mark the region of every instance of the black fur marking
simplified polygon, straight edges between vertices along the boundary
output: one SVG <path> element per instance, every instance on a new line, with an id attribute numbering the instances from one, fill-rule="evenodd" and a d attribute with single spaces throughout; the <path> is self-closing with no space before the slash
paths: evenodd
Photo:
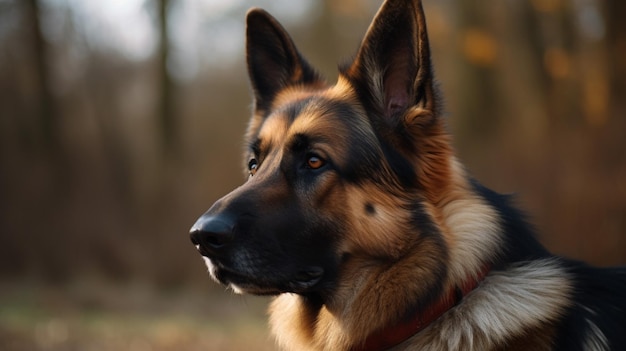
<path id="1" fill-rule="evenodd" d="M 261 140 L 259 139 L 254 139 L 254 141 L 250 142 L 248 146 L 248 150 L 257 156 L 260 154 L 261 150 Z"/>
<path id="2" fill-rule="evenodd" d="M 384 155 L 391 168 L 402 186 L 406 189 L 415 189 L 418 185 L 417 173 L 412 163 L 398 151 L 386 142 L 382 142 L 381 144 Z"/>
<path id="3" fill-rule="evenodd" d="M 302 112 L 314 99 L 312 96 L 308 98 L 304 99 L 293 102 L 288 105 L 280 111 L 284 112 L 288 119 L 289 124 L 293 122 Z"/>
<path id="4" fill-rule="evenodd" d="M 582 262 L 563 260 L 569 274 L 573 277 L 574 287 L 573 304 L 565 314 L 563 321 L 557 331 L 557 343 L 559 351 L 583 351 L 585 341 L 595 336 L 589 325 L 595 325 L 601 332 L 608 344 L 609 350 L 622 350 L 626 342 L 626 335 L 623 330 L 626 323 L 626 278 L 626 267 L 606 268 L 597 268 L 589 266 Z"/>
<path id="5" fill-rule="evenodd" d="M 348 162 L 343 170 L 343 176 L 346 181 L 354 183 L 360 183 L 366 181 L 372 181 L 378 184 L 390 184 L 397 183 L 405 189 L 411 189 L 416 187 L 417 183 L 417 176 L 415 170 L 410 162 L 394 149 L 389 147 L 386 143 L 381 143 L 380 146 L 384 155 L 379 155 L 379 152 L 373 146 L 359 138 L 357 134 L 350 137 L 350 148 L 348 151 Z M 380 158 L 382 156 L 387 162 L 391 173 L 384 171 L 384 166 Z"/>
<path id="6" fill-rule="evenodd" d="M 366 203 L 364 207 L 365 211 L 368 215 L 372 215 L 376 214 L 376 209 L 374 205 L 368 202 L 369 203 Z"/>
<path id="7" fill-rule="evenodd" d="M 362 118 L 359 112 L 355 111 L 354 107 L 350 104 L 343 101 L 323 98 L 319 98 L 316 103 L 315 107 L 319 109 L 320 113 L 339 119 L 341 123 L 356 124 L 358 119 L 359 120 Z"/>
<path id="8" fill-rule="evenodd" d="M 416 303 L 417 307 L 427 306 L 431 304 L 442 295 L 443 289 L 443 279 L 447 274 L 448 251 L 441 232 L 430 216 L 425 211 L 422 204 L 416 200 L 410 205 L 411 217 L 411 223 L 419 237 L 418 246 L 420 241 L 429 241 L 435 244 L 439 248 L 433 252 L 424 252 L 424 255 L 433 255 L 432 259 L 436 262 L 436 266 L 429 267 L 435 280 L 431 282 L 422 282 L 430 285 L 427 290 L 429 292 Z M 407 311 L 411 311 L 410 307 Z"/>
<path id="9" fill-rule="evenodd" d="M 490 206 L 498 212 L 500 220 L 500 225 L 504 234 L 504 241 L 503 252 L 498 262 L 493 262 L 494 269 L 503 268 L 515 262 L 551 257 L 551 255 L 539 242 L 535 237 L 534 229 L 526 220 L 525 215 L 519 210 L 511 205 L 512 200 L 511 196 L 503 195 L 495 192 L 472 179 L 472 184 L 474 191 L 486 200 Z"/>
<path id="10" fill-rule="evenodd" d="M 287 146 L 287 149 L 293 153 L 301 153 L 305 152 L 311 143 L 310 140 L 309 136 L 308 136 L 304 134 L 295 134 L 290 141 Z"/>

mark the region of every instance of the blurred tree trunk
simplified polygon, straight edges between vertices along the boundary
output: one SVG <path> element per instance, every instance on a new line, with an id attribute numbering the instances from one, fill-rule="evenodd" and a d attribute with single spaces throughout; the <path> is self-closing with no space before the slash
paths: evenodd
<path id="1" fill-rule="evenodd" d="M 315 22 L 313 30 L 313 34 L 309 41 L 313 42 L 314 46 L 312 52 L 317 53 L 323 53 L 323 57 L 315 58 L 314 62 L 320 62 L 322 72 L 327 72 L 328 76 L 331 77 L 336 74 L 337 67 L 336 60 L 340 56 L 338 48 L 339 43 L 334 24 L 335 19 L 332 7 L 335 0 L 325 0 L 320 2 L 320 6 L 322 9 L 320 17 Z"/>
<path id="2" fill-rule="evenodd" d="M 158 16 L 159 38 L 158 64 L 160 89 L 158 107 L 159 128 L 161 133 L 161 142 L 162 150 L 167 154 L 175 153 L 178 141 L 178 132 L 174 112 L 174 84 L 168 70 L 168 61 L 170 53 L 169 37 L 168 32 L 168 10 L 172 0 L 158 0 Z"/>
<path id="3" fill-rule="evenodd" d="M 525 49 L 528 50 L 529 54 L 532 59 L 533 69 L 534 73 L 538 76 L 539 80 L 538 89 L 542 89 L 542 94 L 545 94 L 550 81 L 550 78 L 543 66 L 543 59 L 545 47 L 543 40 L 545 34 L 542 29 L 541 22 L 538 15 L 530 2 L 526 1 L 523 1 L 518 4 L 522 10 L 518 15 L 524 24 L 524 30 L 520 33 L 528 43 Z"/>
<path id="4" fill-rule="evenodd" d="M 458 4 L 458 18 L 459 32 L 461 36 L 459 49 L 464 59 L 460 64 L 459 73 L 462 86 L 460 90 L 464 93 L 458 97 L 459 120 L 462 134 L 459 138 L 467 138 L 471 140 L 479 140 L 493 134 L 499 123 L 497 114 L 499 93 L 495 87 L 494 63 L 497 49 L 487 17 L 489 9 L 488 2 L 482 1 L 477 2 L 461 1 Z"/>
<path id="5" fill-rule="evenodd" d="M 626 22 L 623 17 L 626 12 L 626 1 L 606 1 L 605 6 L 607 25 L 607 36 L 609 48 L 609 71 L 612 77 L 611 82 L 611 109 L 616 110 L 626 109 L 623 105 L 619 106 L 616 104 L 622 104 L 626 95 Z"/>
<path id="6" fill-rule="evenodd" d="M 50 81 L 50 74 L 47 63 L 47 48 L 41 28 L 40 13 L 40 2 L 37 0 L 25 0 L 24 5 L 25 23 L 28 29 L 29 38 L 34 66 L 33 75 L 35 82 L 36 113 L 38 120 L 38 124 L 40 128 L 38 137 L 42 138 L 44 148 L 55 148 L 58 146 L 57 131 L 57 116 Z"/>

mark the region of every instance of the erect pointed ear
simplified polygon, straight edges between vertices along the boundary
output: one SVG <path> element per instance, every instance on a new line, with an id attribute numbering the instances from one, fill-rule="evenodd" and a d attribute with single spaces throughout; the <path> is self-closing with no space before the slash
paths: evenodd
<path id="1" fill-rule="evenodd" d="M 407 110 L 415 106 L 420 107 L 425 114 L 436 115 L 436 99 L 434 95 L 433 77 L 425 18 L 420 0 L 386 0 L 370 26 L 353 63 L 346 69 L 342 70 L 342 74 L 353 84 L 367 108 L 372 109 L 387 118 L 402 118 Z"/>
<path id="2" fill-rule="evenodd" d="M 247 62 L 249 75 L 255 96 L 255 102 L 257 110 L 265 110 L 270 107 L 273 99 L 279 91 L 291 85 L 304 84 L 310 84 L 321 81 L 318 75 L 304 59 L 298 51 L 289 35 L 276 19 L 261 9 L 255 8 L 248 11 L 247 15 L 246 40 Z"/>

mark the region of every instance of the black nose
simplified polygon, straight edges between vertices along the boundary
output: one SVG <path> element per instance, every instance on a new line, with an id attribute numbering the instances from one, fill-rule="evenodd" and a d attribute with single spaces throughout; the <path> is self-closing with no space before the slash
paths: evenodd
<path id="1" fill-rule="evenodd" d="M 197 247 L 203 255 L 212 254 L 217 254 L 220 252 L 225 250 L 233 239 L 233 233 L 234 223 L 226 217 L 218 216 L 202 215 L 192 227 L 190 231 L 191 242 Z"/>

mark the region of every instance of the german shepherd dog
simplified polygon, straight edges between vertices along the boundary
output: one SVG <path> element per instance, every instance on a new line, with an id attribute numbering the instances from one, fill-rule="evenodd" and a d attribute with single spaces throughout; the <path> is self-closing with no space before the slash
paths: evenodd
<path id="1" fill-rule="evenodd" d="M 301 55 L 282 26 L 264 10 L 252 9 L 247 14 L 247 62 L 254 98 L 254 111 L 246 133 L 246 182 L 216 202 L 191 228 L 191 240 L 205 260 L 211 276 L 237 293 L 275 296 L 270 306 L 270 325 L 280 347 L 289 350 L 626 350 L 626 268 L 600 269 L 550 254 L 539 244 L 521 212 L 512 207 L 510 198 L 491 191 L 471 178 L 455 157 L 446 128 L 431 65 L 425 18 L 420 0 L 386 0 L 375 17 L 353 61 L 341 67 L 336 85 L 327 85 Z"/>

